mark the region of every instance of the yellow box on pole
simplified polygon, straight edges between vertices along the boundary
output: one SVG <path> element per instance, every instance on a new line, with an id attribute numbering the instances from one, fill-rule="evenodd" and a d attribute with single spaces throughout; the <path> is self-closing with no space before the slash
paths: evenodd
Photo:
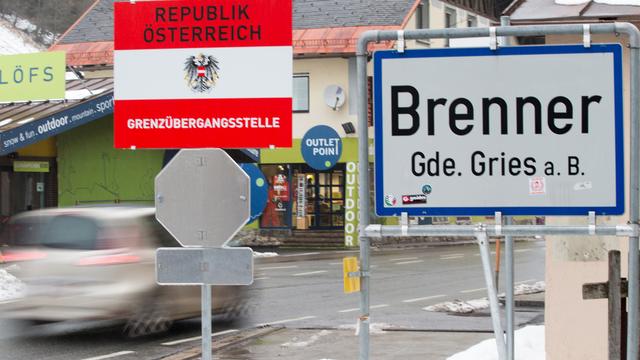
<path id="1" fill-rule="evenodd" d="M 360 291 L 360 285 L 359 266 L 357 257 L 347 257 L 343 259 L 343 275 L 344 293 L 348 294 L 351 293 Z"/>

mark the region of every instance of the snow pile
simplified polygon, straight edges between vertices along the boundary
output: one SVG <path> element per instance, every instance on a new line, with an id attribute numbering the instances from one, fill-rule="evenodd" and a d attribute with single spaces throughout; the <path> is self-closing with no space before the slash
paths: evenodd
<path id="1" fill-rule="evenodd" d="M 540 281 L 533 284 L 520 284 L 515 286 L 514 289 L 514 294 L 517 295 L 521 295 L 537 293 L 546 291 L 545 290 L 545 283 L 544 281 Z M 504 293 L 499 296 L 504 297 Z"/>
<path id="2" fill-rule="evenodd" d="M 254 251 L 253 253 L 253 257 L 256 258 L 276 257 L 278 256 L 278 254 L 274 252 L 265 252 L 263 253 Z"/>
<path id="3" fill-rule="evenodd" d="M 457 300 L 437 304 L 423 308 L 423 310 L 434 312 L 446 312 L 463 314 L 467 314 L 472 313 L 475 311 L 485 309 L 489 307 L 489 302 L 487 298 L 483 298 L 481 299 L 477 299 L 465 301 L 456 299 Z"/>
<path id="4" fill-rule="evenodd" d="M 625 5 L 640 6 L 640 0 L 594 0 L 596 3 L 610 5 Z M 589 2 L 589 0 L 555 0 L 555 3 L 559 5 L 578 5 L 585 4 Z"/>
<path id="5" fill-rule="evenodd" d="M 28 38 L 28 36 L 13 28 L 10 23 L 0 18 L 0 55 L 20 54 L 37 52 L 43 50 L 35 42 Z"/>
<path id="6" fill-rule="evenodd" d="M 308 340 L 304 341 L 298 341 L 297 337 L 292 338 L 292 342 L 287 342 L 280 345 L 283 347 L 296 347 L 298 348 L 303 347 L 307 347 L 318 341 L 320 338 L 328 335 L 332 333 L 331 331 L 327 330 L 323 330 L 318 333 L 311 336 Z"/>
<path id="7" fill-rule="evenodd" d="M 485 309 L 490 306 L 488 299 L 484 298 L 469 300 L 461 300 L 457 299 L 452 301 L 440 303 L 423 308 L 423 310 L 433 312 L 444 312 L 464 314 L 474 313 L 472 312 Z M 545 291 L 545 281 L 540 281 L 533 284 L 519 284 L 514 287 L 514 295 L 522 295 L 538 293 Z M 499 298 L 504 298 L 506 294 L 499 294 Z"/>
<path id="8" fill-rule="evenodd" d="M 0 302 L 4 301 L 11 300 L 18 298 L 23 297 L 25 292 L 25 287 L 24 283 L 11 274 L 5 269 L 0 269 Z"/>
<path id="9" fill-rule="evenodd" d="M 516 331 L 515 332 L 515 338 L 516 360 L 545 360 L 545 326 L 528 326 Z M 451 356 L 446 360 L 498 360 L 498 356 L 497 352 L 495 339 L 492 338 L 475 345 L 464 351 Z"/>

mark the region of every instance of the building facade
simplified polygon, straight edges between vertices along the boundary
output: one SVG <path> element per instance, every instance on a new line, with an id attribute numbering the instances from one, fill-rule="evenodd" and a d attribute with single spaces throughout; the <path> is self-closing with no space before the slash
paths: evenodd
<path id="1" fill-rule="evenodd" d="M 395 0 L 374 2 L 294 0 L 293 125 L 293 147 L 284 149 L 263 149 L 260 153 L 240 150 L 233 152 L 238 161 L 257 161 L 269 182 L 270 198 L 261 218 L 249 226 L 256 241 L 274 239 L 276 244 L 290 243 L 301 237 L 322 239 L 332 246 L 357 246 L 357 140 L 355 44 L 361 33 L 373 29 L 393 30 L 425 28 L 489 26 L 494 10 L 490 1 Z M 12 123 L 0 127 L 2 140 L 25 133 L 27 129 L 61 115 L 77 116 L 82 120 L 63 125 L 29 140 L 0 148 L 0 213 L 6 217 L 25 210 L 51 206 L 72 206 L 85 204 L 130 202 L 151 204 L 153 200 L 153 179 L 175 152 L 162 150 L 118 150 L 113 148 L 113 0 L 97 0 L 50 50 L 66 52 L 70 75 L 67 85 L 67 99 L 40 103 L 7 103 L 0 110 L 0 117 L 12 118 Z M 329 126 L 338 134 L 343 151 L 331 169 L 316 170 L 306 163 L 301 152 L 303 136 L 317 125 Z M 48 162 L 48 172 L 22 172 L 13 165 L 20 161 Z M 408 42 L 407 47 L 439 47 L 453 45 L 441 40 Z M 394 48 L 392 41 L 373 45 L 370 50 Z M 337 93 L 340 101 L 332 102 Z"/>

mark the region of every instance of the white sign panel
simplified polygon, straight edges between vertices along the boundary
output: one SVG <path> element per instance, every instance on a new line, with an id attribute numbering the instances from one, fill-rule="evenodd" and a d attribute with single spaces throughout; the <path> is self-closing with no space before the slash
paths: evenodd
<path id="1" fill-rule="evenodd" d="M 614 45 L 572 46 L 534 46 L 510 47 L 493 50 L 487 48 L 411 50 L 401 54 L 394 51 L 379 51 L 374 56 L 376 210 L 380 216 L 391 216 L 406 212 L 411 215 L 492 215 L 498 210 L 507 215 L 579 215 L 594 211 L 598 214 L 614 215 L 624 213 L 622 73 L 621 46 Z"/>

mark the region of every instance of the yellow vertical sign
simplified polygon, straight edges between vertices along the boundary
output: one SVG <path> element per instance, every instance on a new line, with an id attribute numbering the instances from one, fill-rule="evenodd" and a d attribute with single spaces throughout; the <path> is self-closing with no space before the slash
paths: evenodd
<path id="1" fill-rule="evenodd" d="M 348 293 L 347 294 L 360 291 L 360 276 L 357 275 L 359 271 L 359 266 L 357 257 L 348 257 L 343 259 L 343 275 L 344 293 Z"/>
<path id="2" fill-rule="evenodd" d="M 27 101 L 61 99 L 65 99 L 65 63 L 66 61 L 64 52 L 42 52 L 36 53 L 0 56 L 0 102 Z"/>

